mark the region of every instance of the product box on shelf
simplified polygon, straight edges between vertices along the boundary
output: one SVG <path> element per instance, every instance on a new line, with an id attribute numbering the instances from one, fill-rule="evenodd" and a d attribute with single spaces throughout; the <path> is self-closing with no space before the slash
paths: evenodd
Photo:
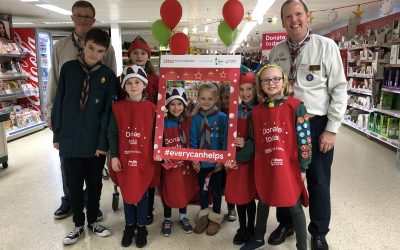
<path id="1" fill-rule="evenodd" d="M 390 64 L 396 64 L 397 62 L 398 54 L 399 50 L 399 46 L 397 45 L 393 45 L 391 46 L 390 59 Z"/>
<path id="2" fill-rule="evenodd" d="M 385 136 L 383 137 L 388 137 L 388 119 L 389 117 L 385 115 L 381 115 L 380 124 L 380 135 Z"/>
<path id="3" fill-rule="evenodd" d="M 374 120 L 374 132 L 378 133 L 379 134 L 380 134 L 381 128 L 381 119 L 382 115 L 378 113 L 375 113 Z"/>
<path id="4" fill-rule="evenodd" d="M 394 93 L 391 92 L 381 91 L 381 94 L 379 104 L 377 106 L 378 108 L 383 109 L 391 109 L 392 107 Z"/>
<path id="5" fill-rule="evenodd" d="M 397 138 L 399 131 L 398 133 L 399 125 L 399 120 L 397 118 L 389 117 L 388 120 L 388 138 L 392 139 Z"/>
<path id="6" fill-rule="evenodd" d="M 373 132 L 375 129 L 375 113 L 370 113 L 369 116 L 368 122 L 368 126 L 367 128 L 368 130 Z"/>

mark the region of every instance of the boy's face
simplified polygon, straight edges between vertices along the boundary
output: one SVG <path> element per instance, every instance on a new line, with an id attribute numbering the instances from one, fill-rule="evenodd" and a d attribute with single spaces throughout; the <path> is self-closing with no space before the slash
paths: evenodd
<path id="1" fill-rule="evenodd" d="M 134 97 L 142 96 L 142 94 L 146 86 L 143 81 L 138 78 L 134 77 L 130 78 L 125 82 L 125 84 L 124 88 L 127 93 L 131 99 L 134 99 Z"/>
<path id="2" fill-rule="evenodd" d="M 256 93 L 255 92 L 255 85 L 251 83 L 244 83 L 239 86 L 239 95 L 242 101 L 246 103 L 248 103 L 252 101 L 255 97 Z"/>
<path id="3" fill-rule="evenodd" d="M 169 103 L 168 110 L 173 116 L 177 117 L 181 114 L 182 114 L 185 108 L 185 107 L 182 101 L 178 99 L 174 99 Z"/>
<path id="4" fill-rule="evenodd" d="M 214 107 L 217 101 L 217 97 L 213 91 L 209 90 L 205 89 L 207 90 L 202 90 L 197 97 L 200 108 L 201 108 L 205 111 L 207 111 Z"/>
<path id="5" fill-rule="evenodd" d="M 102 58 L 104 55 L 106 51 L 106 47 L 103 46 L 95 43 L 93 40 L 88 40 L 85 45 L 84 48 L 84 58 L 85 62 L 89 67 L 93 66 L 103 59 Z"/>
<path id="6" fill-rule="evenodd" d="M 142 49 L 136 48 L 138 49 L 134 49 L 130 54 L 130 58 L 133 64 L 140 66 L 144 68 L 146 64 L 149 59 L 148 52 Z"/>

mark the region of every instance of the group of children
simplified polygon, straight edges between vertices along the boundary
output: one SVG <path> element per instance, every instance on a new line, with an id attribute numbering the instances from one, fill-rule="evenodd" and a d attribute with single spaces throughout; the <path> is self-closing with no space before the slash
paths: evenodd
<path id="1" fill-rule="evenodd" d="M 130 246 L 135 238 L 136 247 L 144 247 L 147 243 L 147 224 L 151 223 L 154 198 L 154 187 L 157 186 L 164 208 L 164 218 L 161 229 L 161 235 L 170 237 L 172 225 L 171 208 L 179 208 L 179 225 L 185 232 L 212 235 L 218 234 L 223 218 L 221 211 L 223 170 L 227 170 L 226 177 L 225 199 L 228 203 L 237 206 L 240 227 L 233 239 L 233 244 L 242 245 L 242 249 L 254 249 L 263 245 L 269 206 L 291 207 L 298 249 L 306 249 L 306 227 L 302 204 L 306 205 L 307 196 L 303 183 L 307 166 L 311 158 L 311 149 L 309 121 L 303 104 L 290 96 L 290 86 L 282 69 L 275 65 L 265 65 L 256 76 L 250 70 L 242 69 L 239 87 L 240 102 L 238 113 L 238 129 L 235 144 L 237 148 L 236 160 L 223 163 L 163 159 L 157 154 L 153 159 L 153 144 L 158 86 L 158 78 L 149 60 L 151 48 L 139 37 L 134 40 L 128 52 L 133 65 L 125 68 L 118 84 L 122 90 L 117 101 L 116 77 L 109 69 L 101 64 L 101 57 L 109 45 L 103 31 L 95 28 L 86 34 L 84 52 L 80 59 L 66 63 L 62 67 L 60 81 L 52 114 L 54 133 L 54 145 L 67 160 L 68 174 L 74 181 L 71 191 L 71 201 L 75 229 L 64 238 L 64 244 L 74 244 L 84 231 L 83 195 L 82 190 L 84 180 L 88 191 L 87 221 L 89 229 L 99 236 L 107 236 L 112 233 L 105 227 L 96 222 L 101 190 L 101 170 L 105 161 L 105 154 L 109 148 L 112 178 L 121 189 L 124 205 L 125 227 L 121 244 L 125 247 Z M 166 102 L 167 113 L 164 120 L 163 143 L 167 147 L 219 150 L 226 150 L 227 144 L 228 117 L 224 112 L 223 100 L 219 85 L 215 83 L 202 83 L 197 88 L 197 106 L 195 114 L 189 114 L 186 109 L 188 104 L 184 86 L 175 83 L 167 87 Z M 193 228 L 186 214 L 187 205 L 192 203 L 201 204 L 196 223 Z M 257 226 L 255 227 L 256 204 L 255 199 L 259 200 L 257 212 Z M 76 84 L 68 83 L 68 79 L 76 75 Z"/>

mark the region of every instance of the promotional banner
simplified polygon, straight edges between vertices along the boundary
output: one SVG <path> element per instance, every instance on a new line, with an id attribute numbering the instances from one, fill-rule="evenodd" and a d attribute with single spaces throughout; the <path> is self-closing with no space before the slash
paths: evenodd
<path id="1" fill-rule="evenodd" d="M 241 55 L 185 55 L 179 56 L 167 55 L 161 56 L 160 65 L 160 75 L 155 135 L 154 144 L 154 156 L 159 155 L 164 159 L 172 159 L 213 162 L 222 162 L 235 159 L 236 149 L 233 141 L 236 136 L 237 124 L 238 98 L 238 86 L 240 78 L 240 69 Z M 217 150 L 195 149 L 189 147 L 185 148 L 179 147 L 165 147 L 170 143 L 164 142 L 165 131 L 164 130 L 164 120 L 167 111 L 166 106 L 167 85 L 170 86 L 176 84 L 183 87 L 188 100 L 188 106 L 194 107 L 194 114 L 198 108 L 196 105 L 197 87 L 205 83 L 209 83 L 216 84 L 220 90 L 225 89 L 229 89 L 229 107 L 226 113 L 228 117 L 227 146 L 227 150 Z M 218 136 L 218 125 L 216 129 L 211 131 L 211 137 Z M 218 95 L 218 104 L 220 99 Z M 210 124 L 215 127 L 216 124 Z"/>
<path id="2" fill-rule="evenodd" d="M 278 33 L 264 33 L 262 36 L 262 56 L 264 57 L 268 57 L 270 52 L 274 46 L 283 41 L 287 38 L 287 33 L 285 32 L 282 32 Z"/>

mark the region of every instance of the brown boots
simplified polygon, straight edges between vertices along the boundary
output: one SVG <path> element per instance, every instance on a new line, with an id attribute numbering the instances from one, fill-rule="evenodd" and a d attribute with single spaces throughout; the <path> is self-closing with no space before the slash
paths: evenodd
<path id="1" fill-rule="evenodd" d="M 210 236 L 216 235 L 218 232 L 223 219 L 223 215 L 215 213 L 207 208 L 199 211 L 197 218 L 196 226 L 194 228 L 194 232 L 198 234 L 200 234 L 206 231 L 206 234 Z"/>

